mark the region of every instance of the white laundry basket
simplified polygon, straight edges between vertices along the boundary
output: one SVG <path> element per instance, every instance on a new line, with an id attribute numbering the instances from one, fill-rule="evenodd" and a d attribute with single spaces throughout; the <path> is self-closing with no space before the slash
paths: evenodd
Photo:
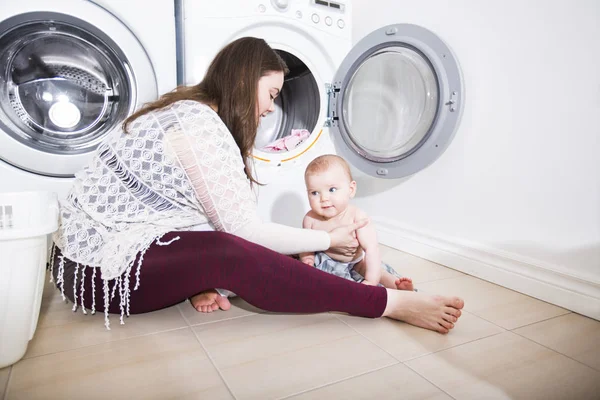
<path id="1" fill-rule="evenodd" d="M 20 192 L 18 193 L 0 193 L 0 368 L 13 364 L 22 358 L 35 332 L 38 320 L 44 284 L 48 244 L 48 235 L 58 228 L 58 209 L 57 194 L 49 192 Z"/>

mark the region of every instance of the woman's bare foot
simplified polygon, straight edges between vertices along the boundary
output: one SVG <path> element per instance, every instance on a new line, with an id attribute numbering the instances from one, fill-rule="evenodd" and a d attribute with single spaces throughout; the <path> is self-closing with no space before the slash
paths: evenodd
<path id="1" fill-rule="evenodd" d="M 413 282 L 412 284 L 412 279 L 406 277 L 402 277 L 396 280 L 395 281 L 395 286 L 397 290 L 404 290 L 413 291 L 414 289 Z"/>
<path id="2" fill-rule="evenodd" d="M 212 289 L 200 293 L 194 296 L 189 299 L 192 305 L 197 311 L 206 313 L 210 313 L 220 308 L 225 311 L 230 309 L 231 305 L 227 297 L 222 297 L 216 290 Z"/>
<path id="3" fill-rule="evenodd" d="M 454 326 L 461 314 L 461 310 L 464 306 L 464 301 L 458 297 L 434 296 L 412 291 L 387 289 L 388 299 L 383 315 L 398 320 L 417 326 L 443 333 L 448 333 Z"/>

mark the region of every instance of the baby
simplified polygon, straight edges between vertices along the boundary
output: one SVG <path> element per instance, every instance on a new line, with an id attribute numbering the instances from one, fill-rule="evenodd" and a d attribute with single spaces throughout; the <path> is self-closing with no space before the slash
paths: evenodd
<path id="1" fill-rule="evenodd" d="M 307 167 L 305 173 L 305 181 L 311 210 L 306 214 L 303 220 L 303 228 L 330 231 L 341 225 L 349 224 L 368 217 L 363 211 L 350 204 L 350 200 L 354 197 L 356 189 L 356 183 L 353 179 L 348 165 L 344 159 L 335 155 L 323 155 L 313 160 Z M 401 277 L 387 264 L 382 263 L 375 229 L 371 223 L 356 231 L 359 246 L 354 255 L 348 256 L 331 252 L 305 253 L 300 254 L 300 261 L 324 271 L 351 280 L 370 285 L 381 285 L 387 288 L 402 290 L 414 290 L 412 280 L 405 277 Z"/>

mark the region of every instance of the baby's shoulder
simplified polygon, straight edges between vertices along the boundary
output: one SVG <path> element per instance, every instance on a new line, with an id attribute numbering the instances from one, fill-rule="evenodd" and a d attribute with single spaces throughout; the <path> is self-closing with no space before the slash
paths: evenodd
<path id="1" fill-rule="evenodd" d="M 305 215 L 303 220 L 305 223 L 309 222 L 313 223 L 311 222 L 318 220 L 319 218 L 317 214 L 312 210 L 309 210 Z"/>
<path id="2" fill-rule="evenodd" d="M 368 214 L 361 209 L 353 205 L 348 205 L 348 214 L 354 222 L 361 219 L 368 218 Z"/>

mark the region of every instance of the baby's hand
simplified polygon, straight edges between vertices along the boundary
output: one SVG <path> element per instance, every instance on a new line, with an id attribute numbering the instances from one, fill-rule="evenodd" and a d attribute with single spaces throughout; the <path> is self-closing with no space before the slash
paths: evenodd
<path id="1" fill-rule="evenodd" d="M 374 283 L 369 281 L 365 279 L 361 283 L 366 285 L 373 286 L 377 286 L 377 283 Z"/>
<path id="2" fill-rule="evenodd" d="M 312 260 L 303 260 L 302 262 L 310 266 L 314 266 L 314 261 Z"/>

